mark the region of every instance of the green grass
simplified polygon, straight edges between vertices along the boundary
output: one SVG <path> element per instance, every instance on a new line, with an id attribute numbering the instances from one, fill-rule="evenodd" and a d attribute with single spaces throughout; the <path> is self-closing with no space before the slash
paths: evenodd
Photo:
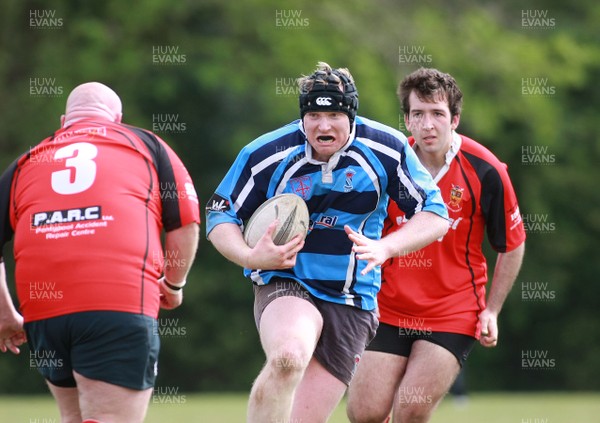
<path id="1" fill-rule="evenodd" d="M 436 412 L 430 423 L 465 423 L 470 422 L 493 423 L 600 423 L 600 393 L 584 393 L 576 394 L 554 393 L 502 393 L 500 394 L 479 394 L 470 396 L 465 404 L 457 405 L 451 397 L 446 398 Z"/>
<path id="2" fill-rule="evenodd" d="M 470 395 L 465 403 L 457 404 L 451 396 L 445 399 L 436 412 L 430 423 L 600 423 L 600 393 L 579 393 L 575 394 L 557 393 L 492 393 Z M 187 422 L 210 423 L 233 423 L 244 422 L 247 398 L 246 394 L 195 394 L 174 396 L 165 403 L 155 400 L 151 402 L 145 423 L 182 423 Z M 58 413 L 52 398 L 48 396 L 36 396 L 0 397 L 0 423 L 59 423 Z M 329 423 L 347 423 L 343 402 L 335 412 Z"/>

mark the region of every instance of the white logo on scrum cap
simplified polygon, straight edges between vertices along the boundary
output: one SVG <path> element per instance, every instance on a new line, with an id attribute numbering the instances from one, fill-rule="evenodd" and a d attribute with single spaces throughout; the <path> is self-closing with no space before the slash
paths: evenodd
<path id="1" fill-rule="evenodd" d="M 319 106 L 331 106 L 332 104 L 332 98 L 328 97 L 318 97 L 316 100 L 316 104 Z"/>

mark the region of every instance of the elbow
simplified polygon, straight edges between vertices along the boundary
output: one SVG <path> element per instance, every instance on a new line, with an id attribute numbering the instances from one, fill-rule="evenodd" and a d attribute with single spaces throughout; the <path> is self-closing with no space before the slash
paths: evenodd
<path id="1" fill-rule="evenodd" d="M 446 234 L 450 228 L 451 222 L 446 218 L 436 213 L 427 211 L 422 213 L 417 213 L 420 224 L 420 230 L 423 236 L 424 236 L 432 242 L 436 240 L 441 240 Z"/>
<path id="2" fill-rule="evenodd" d="M 200 241 L 200 225 L 196 222 L 192 222 L 180 228 L 181 232 L 180 235 L 185 239 L 192 245 L 197 245 Z"/>
<path id="3" fill-rule="evenodd" d="M 449 231 L 451 224 L 449 220 L 440 216 L 436 216 L 438 217 L 435 220 L 435 230 L 437 233 L 437 237 L 435 238 L 439 239 L 445 236 L 448 231 Z"/>

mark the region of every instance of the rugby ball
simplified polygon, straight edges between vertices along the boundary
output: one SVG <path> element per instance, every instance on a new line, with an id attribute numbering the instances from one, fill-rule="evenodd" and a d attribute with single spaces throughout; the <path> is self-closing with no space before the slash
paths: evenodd
<path id="1" fill-rule="evenodd" d="M 274 220 L 278 219 L 279 223 L 273 234 L 273 242 L 277 245 L 282 245 L 288 242 L 298 234 L 302 234 L 304 238 L 307 234 L 309 223 L 309 213 L 305 202 L 300 196 L 293 194 L 279 194 L 265 201 L 253 214 L 247 223 L 244 230 L 244 238 L 247 243 L 252 249 L 264 234 L 267 228 Z"/>

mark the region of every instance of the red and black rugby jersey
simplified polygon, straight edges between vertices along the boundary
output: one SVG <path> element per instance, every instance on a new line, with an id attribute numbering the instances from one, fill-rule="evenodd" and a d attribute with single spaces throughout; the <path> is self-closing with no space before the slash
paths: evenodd
<path id="1" fill-rule="evenodd" d="M 167 144 L 153 133 L 136 127 L 99 120 L 81 120 L 58 131 L 22 156 L 5 172 L 0 183 L 0 242 L 4 245 L 14 234 L 15 273 L 17 292 L 21 310 L 26 322 L 80 311 L 107 310 L 140 313 L 154 317 L 158 316 L 159 304 L 158 279 L 163 269 L 164 259 L 160 236 L 162 230 L 170 231 L 193 222 L 200 222 L 198 199 L 191 178 L 181 161 Z"/>
<path id="2" fill-rule="evenodd" d="M 382 322 L 419 331 L 445 331 L 479 337 L 478 315 L 485 307 L 485 287 L 487 280 L 487 263 L 482 251 L 482 245 L 486 232 L 491 245 L 497 252 L 509 252 L 525 242 L 525 233 L 515 193 L 508 175 L 506 165 L 498 160 L 488 149 L 471 139 L 455 134 L 453 146 L 447 157 L 448 169 L 436 179 L 449 213 L 450 229 L 443 238 L 416 252 L 389 260 L 383 267 L 382 288 L 378 296 L 379 308 Z M 388 233 L 395 230 L 406 221 L 403 212 L 390 202 L 384 233 Z"/>

